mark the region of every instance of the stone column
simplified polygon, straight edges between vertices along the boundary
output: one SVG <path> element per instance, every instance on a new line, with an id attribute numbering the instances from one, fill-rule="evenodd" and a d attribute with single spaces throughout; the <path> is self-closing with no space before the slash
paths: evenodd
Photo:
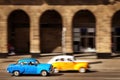
<path id="1" fill-rule="evenodd" d="M 35 14 L 38 12 L 32 11 L 30 17 L 31 21 L 29 22 L 31 23 L 30 30 L 30 52 L 32 55 L 32 57 L 39 57 L 40 55 L 40 47 L 39 49 L 40 45 L 39 46 L 40 42 L 39 39 L 40 41 L 39 37 L 40 33 L 39 35 L 39 27 L 40 29 L 39 24 L 39 15 Z"/>
<path id="2" fill-rule="evenodd" d="M 72 37 L 72 17 L 73 15 L 71 11 L 69 10 L 65 10 L 62 17 L 63 19 L 63 28 L 64 32 L 63 36 L 65 36 L 64 39 L 65 39 L 63 45 L 62 43 L 63 47 L 62 45 L 63 51 L 63 53 L 68 54 L 74 53 L 73 52 L 73 47 L 72 42 L 73 44 Z"/>
<path id="3" fill-rule="evenodd" d="M 7 18 L 6 13 L 5 15 L 3 11 L 1 11 L 0 18 L 0 38 L 1 36 L 0 41 L 0 57 L 7 57 L 8 50 L 7 49 Z M 3 13 L 2 14 L 2 12 L 3 12 Z"/>
<path id="4" fill-rule="evenodd" d="M 110 58 L 111 56 L 111 22 L 110 24 L 111 19 L 109 18 L 111 18 L 107 12 L 106 13 L 104 9 L 101 13 L 97 14 L 97 22 L 96 26 L 97 24 L 96 29 L 96 50 L 98 58 Z"/>

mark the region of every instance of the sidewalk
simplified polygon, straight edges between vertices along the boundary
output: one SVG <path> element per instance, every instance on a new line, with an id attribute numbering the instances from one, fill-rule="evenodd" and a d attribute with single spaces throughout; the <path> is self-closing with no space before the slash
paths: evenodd
<path id="1" fill-rule="evenodd" d="M 96 59 L 96 56 L 92 55 L 94 56 L 89 56 L 85 57 L 84 55 L 84 57 L 81 55 L 73 55 L 76 56 L 77 61 L 78 60 L 84 60 L 89 62 L 90 63 L 90 67 L 92 68 L 89 68 L 93 71 L 100 71 L 104 72 L 109 71 L 114 71 L 112 72 L 116 71 L 114 72 L 120 72 L 120 57 L 113 58 L 109 59 Z M 16 63 L 18 59 L 19 61 L 20 58 L 31 57 L 30 55 L 25 55 L 21 56 L 11 56 L 7 58 L 2 59 L 4 58 L 0 59 L 0 65 L 1 63 L 0 70 L 1 71 L 6 71 L 6 67 L 11 63 Z M 52 56 L 47 55 L 49 56 L 43 55 L 41 56 L 43 57 L 37 58 L 40 62 L 45 63 L 49 61 L 53 56 L 56 56 L 54 55 L 50 55 Z"/>

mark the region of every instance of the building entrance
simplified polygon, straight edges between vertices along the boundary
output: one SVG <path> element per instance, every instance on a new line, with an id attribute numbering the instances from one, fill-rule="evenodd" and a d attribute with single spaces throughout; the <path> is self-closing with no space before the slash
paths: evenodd
<path id="1" fill-rule="evenodd" d="M 119 53 L 120 53 L 120 28 L 115 28 L 113 34 L 113 35 L 112 39 L 113 37 L 112 42 L 112 52 Z"/>
<path id="2" fill-rule="evenodd" d="M 83 27 L 79 28 L 74 28 L 74 32 L 73 30 L 74 36 L 73 34 L 74 38 L 73 41 L 74 39 L 73 45 L 74 43 L 74 51 L 77 52 L 94 52 L 95 50 L 95 37 L 93 36 L 95 31 L 94 28 L 86 28 Z M 91 34 L 91 35 L 90 36 L 90 34 Z"/>
<path id="3" fill-rule="evenodd" d="M 30 43 L 29 39 L 30 41 L 29 37 L 29 33 L 30 35 L 29 30 L 29 26 L 30 28 L 29 21 L 29 17 L 28 16 L 24 11 L 20 10 L 15 10 L 17 11 L 14 11 L 9 15 L 8 20 L 8 45 L 9 45 L 15 48 L 15 53 L 18 54 L 25 54 L 29 53 L 30 49 L 29 51 L 30 47 L 30 46 L 29 43 L 30 45 L 29 41 Z M 9 52 L 9 47 L 8 50 Z"/>
<path id="4" fill-rule="evenodd" d="M 41 18 L 40 19 L 40 32 L 39 30 L 40 34 L 40 47 L 41 53 L 61 53 L 62 51 L 62 21 L 61 17 L 58 12 L 57 12 L 53 10 L 49 10 L 45 12 L 44 12 Z"/>
<path id="5" fill-rule="evenodd" d="M 86 10 L 82 10 L 82 11 L 77 12 L 75 16 L 74 15 L 73 24 L 73 48 L 74 52 L 95 52 L 95 20 L 94 15 L 90 12 Z"/>
<path id="6" fill-rule="evenodd" d="M 112 19 L 112 46 L 111 44 L 112 48 L 112 52 L 115 53 L 120 53 L 120 11 L 119 11 L 115 13 Z"/>

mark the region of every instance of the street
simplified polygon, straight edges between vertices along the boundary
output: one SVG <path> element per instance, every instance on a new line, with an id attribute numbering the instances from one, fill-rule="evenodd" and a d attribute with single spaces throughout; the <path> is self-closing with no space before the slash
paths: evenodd
<path id="1" fill-rule="evenodd" d="M 111 71 L 107 72 L 109 71 L 105 72 L 106 71 L 103 72 L 92 71 L 85 73 L 71 72 L 62 72 L 58 73 L 45 77 L 43 77 L 39 75 L 22 75 L 18 77 L 15 77 L 10 74 L 6 72 L 0 72 L 0 79 L 3 80 L 120 80 L 120 72 L 113 72 Z"/>
<path id="2" fill-rule="evenodd" d="M 7 66 L 9 65 L 7 64 L 16 63 L 16 61 L 22 57 L 30 57 L 28 56 L 19 56 L 19 58 L 15 56 L 11 56 L 10 58 L 2 59 L 0 59 L 0 65 L 1 63 L 0 70 L 0 80 L 120 80 L 120 67 L 119 62 L 120 64 L 120 58 L 118 57 L 111 59 L 99 59 L 91 58 L 93 59 L 87 58 L 83 58 L 78 55 L 76 58 L 78 59 L 76 60 L 85 60 L 90 62 L 91 63 L 90 66 L 91 67 L 89 72 L 85 73 L 73 72 L 62 72 L 50 75 L 51 76 L 43 77 L 39 75 L 22 75 L 18 77 L 15 77 L 5 71 Z M 39 61 L 44 63 L 45 61 L 45 63 L 49 61 L 53 56 L 43 56 L 37 59 L 39 60 Z"/>

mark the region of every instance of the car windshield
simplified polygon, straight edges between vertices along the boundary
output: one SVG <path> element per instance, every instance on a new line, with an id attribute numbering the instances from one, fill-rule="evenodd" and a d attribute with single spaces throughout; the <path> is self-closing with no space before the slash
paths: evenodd
<path id="1" fill-rule="evenodd" d="M 16 64 L 19 64 L 19 61 L 17 61 Z"/>

